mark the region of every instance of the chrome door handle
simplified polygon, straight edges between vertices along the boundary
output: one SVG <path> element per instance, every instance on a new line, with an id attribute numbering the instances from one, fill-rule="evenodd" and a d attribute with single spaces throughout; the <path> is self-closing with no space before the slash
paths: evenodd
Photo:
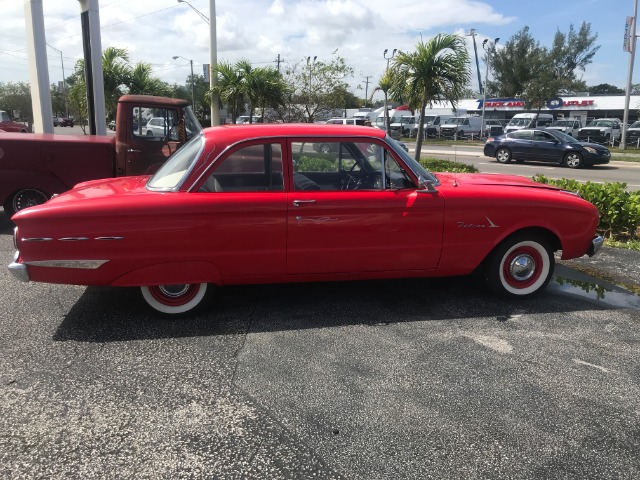
<path id="1" fill-rule="evenodd" d="M 130 148 L 126 150 L 128 151 L 126 152 L 131 153 L 141 153 L 141 150 L 138 150 Z"/>
<path id="2" fill-rule="evenodd" d="M 294 207 L 298 207 L 302 204 L 309 203 L 314 203 L 317 201 L 315 200 L 293 200 L 293 205 Z"/>

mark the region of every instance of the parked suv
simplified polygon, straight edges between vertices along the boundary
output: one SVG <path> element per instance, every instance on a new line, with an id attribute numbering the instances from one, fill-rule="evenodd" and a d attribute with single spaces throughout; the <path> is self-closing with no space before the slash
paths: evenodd
<path id="1" fill-rule="evenodd" d="M 578 139 L 582 141 L 605 143 L 615 140 L 619 140 L 621 136 L 621 123 L 619 119 L 615 118 L 602 118 L 600 119 L 594 119 L 590 124 L 585 127 L 580 129 L 578 133 Z"/>
<path id="2" fill-rule="evenodd" d="M 579 131 L 582 127 L 582 123 L 580 119 L 568 118 L 570 119 L 559 119 L 555 121 L 547 128 L 560 131 L 564 133 L 573 137 L 577 137 Z"/>

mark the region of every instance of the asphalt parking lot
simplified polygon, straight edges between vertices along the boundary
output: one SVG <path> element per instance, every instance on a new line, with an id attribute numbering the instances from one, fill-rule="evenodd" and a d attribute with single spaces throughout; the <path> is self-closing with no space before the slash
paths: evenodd
<path id="1" fill-rule="evenodd" d="M 234 287 L 222 288 L 210 312 L 185 321 L 159 320 L 146 310 L 136 290 L 19 283 L 1 268 L 0 281 L 5 297 L 0 319 L 2 361 L 0 365 L 0 478 L 45 478 L 396 479 L 505 478 L 627 479 L 640 478 L 640 299 L 613 285 L 560 264 L 557 279 L 540 298 L 509 302 L 492 297 L 468 279 L 392 281 Z M 0 225 L 0 259 L 9 264 L 13 254 L 8 225 Z"/>

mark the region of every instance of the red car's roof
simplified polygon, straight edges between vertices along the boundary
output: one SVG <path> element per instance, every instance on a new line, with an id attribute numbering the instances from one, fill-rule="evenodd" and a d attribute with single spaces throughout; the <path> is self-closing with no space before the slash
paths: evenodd
<path id="1" fill-rule="evenodd" d="M 387 132 L 377 128 L 366 126 L 354 126 L 327 124 L 288 123 L 276 124 L 260 124 L 234 124 L 212 127 L 204 129 L 206 140 L 215 142 L 217 138 L 230 143 L 247 138 L 282 137 L 312 137 L 316 136 L 329 137 L 371 137 L 383 139 Z"/>

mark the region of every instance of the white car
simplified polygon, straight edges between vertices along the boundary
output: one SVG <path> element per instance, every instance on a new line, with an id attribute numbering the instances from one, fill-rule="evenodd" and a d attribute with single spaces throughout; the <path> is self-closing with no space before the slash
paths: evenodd
<path id="1" fill-rule="evenodd" d="M 163 137 L 164 138 L 168 136 L 170 127 L 168 126 L 165 117 L 152 117 L 147 123 L 144 127 L 147 136 Z"/>

